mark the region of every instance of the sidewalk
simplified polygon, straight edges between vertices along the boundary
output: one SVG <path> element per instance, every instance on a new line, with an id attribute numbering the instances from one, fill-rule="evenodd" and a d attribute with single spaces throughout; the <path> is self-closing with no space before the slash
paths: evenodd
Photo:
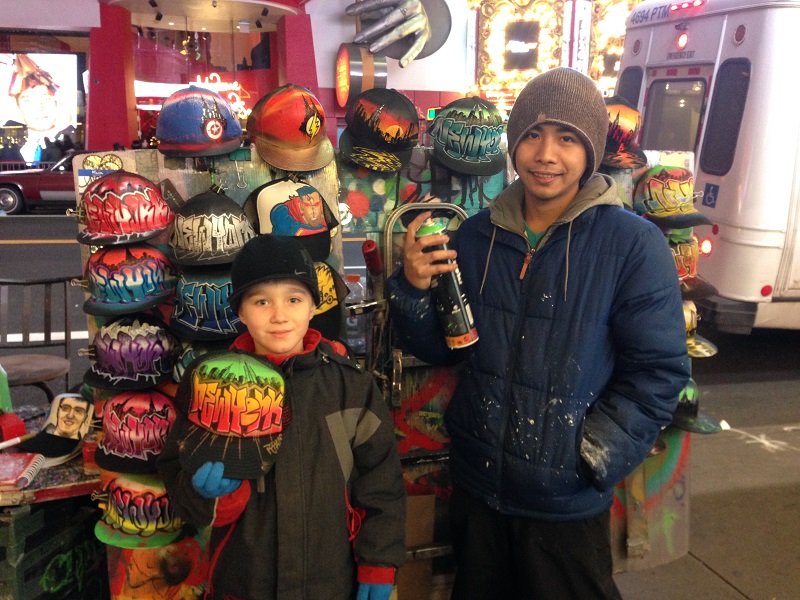
<path id="1" fill-rule="evenodd" d="M 741 374 L 709 373 L 705 378 L 695 371 L 701 393 L 700 410 L 713 418 L 727 421 L 732 429 L 711 435 L 692 434 L 689 481 L 690 503 L 690 538 L 688 555 L 651 570 L 617 574 L 616 579 L 624 600 L 800 600 L 800 382 L 796 379 L 743 382 Z M 787 390 L 798 389 L 793 401 L 787 401 Z M 704 383 L 727 379 L 731 383 Z"/>

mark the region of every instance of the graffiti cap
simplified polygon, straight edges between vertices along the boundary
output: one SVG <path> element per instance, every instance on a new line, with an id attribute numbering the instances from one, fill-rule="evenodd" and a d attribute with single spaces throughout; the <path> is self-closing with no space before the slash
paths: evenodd
<path id="1" fill-rule="evenodd" d="M 248 135 L 255 145 L 258 153 L 264 161 L 278 168 L 289 171 L 312 171 L 324 168 L 334 159 L 333 145 L 327 135 L 326 118 L 322 105 L 316 97 L 309 89 L 288 82 L 261 98 L 255 105 L 247 122 Z"/>
<path id="2" fill-rule="evenodd" d="M 199 357 L 187 367 L 176 394 L 175 403 L 187 418 L 180 433 L 179 460 L 186 472 L 195 473 L 205 462 L 223 462 L 225 477 L 237 479 L 253 479 L 261 477 L 272 467 L 281 444 L 283 430 L 287 423 L 284 407 L 284 380 L 279 368 L 264 357 L 237 350 L 212 351 Z"/>
<path id="3" fill-rule="evenodd" d="M 407 165 L 419 136 L 419 120 L 416 109 L 410 99 L 394 89 L 374 88 L 361 93 L 353 102 L 346 113 L 346 127 L 340 137 L 339 146 L 343 155 L 356 164 L 375 171 L 394 172 Z"/>
<path id="4" fill-rule="evenodd" d="M 503 129 L 503 119 L 495 105 L 487 100 L 479 97 L 468 97 L 451 102 L 438 113 L 429 130 L 433 143 L 434 157 L 448 169 L 462 174 L 482 176 L 493 175 L 503 170 L 506 161 L 505 152 L 501 145 Z"/>

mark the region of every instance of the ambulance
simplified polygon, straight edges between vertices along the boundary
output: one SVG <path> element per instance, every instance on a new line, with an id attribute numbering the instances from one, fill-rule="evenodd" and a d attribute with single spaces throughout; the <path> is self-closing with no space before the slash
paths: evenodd
<path id="1" fill-rule="evenodd" d="M 694 152 L 695 206 L 715 223 L 693 228 L 700 244 L 699 275 L 717 288 L 717 295 L 697 302 L 702 319 L 714 322 L 721 332 L 748 333 L 754 328 L 800 329 L 800 0 L 646 0 L 634 8 L 628 17 L 616 92 L 638 108 L 643 118 L 639 144 L 646 150 Z"/>

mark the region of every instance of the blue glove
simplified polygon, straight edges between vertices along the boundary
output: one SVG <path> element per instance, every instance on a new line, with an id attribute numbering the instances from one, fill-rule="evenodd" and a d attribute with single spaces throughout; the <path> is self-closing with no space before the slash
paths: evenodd
<path id="1" fill-rule="evenodd" d="M 201 496 L 211 499 L 219 497 L 230 493 L 238 489 L 242 482 L 240 479 L 232 479 L 223 477 L 224 467 L 223 462 L 205 462 L 197 471 L 192 478 L 192 484 Z"/>
<path id="2" fill-rule="evenodd" d="M 356 600 L 389 600 L 393 587 L 391 584 L 380 584 L 360 583 L 359 586 Z"/>

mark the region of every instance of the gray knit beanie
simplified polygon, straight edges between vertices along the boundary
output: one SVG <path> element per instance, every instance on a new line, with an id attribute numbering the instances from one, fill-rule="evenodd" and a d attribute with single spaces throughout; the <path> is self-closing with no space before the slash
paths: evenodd
<path id="1" fill-rule="evenodd" d="M 608 113 L 600 90 L 590 78 L 571 68 L 561 67 L 544 72 L 528 82 L 517 98 L 510 113 L 507 125 L 508 145 L 512 162 L 516 169 L 515 156 L 518 144 L 525 134 L 535 125 L 545 123 L 553 123 L 565 125 L 575 130 L 586 148 L 587 154 L 587 169 L 581 180 L 581 186 L 597 170 L 603 157 L 609 123 Z"/>

